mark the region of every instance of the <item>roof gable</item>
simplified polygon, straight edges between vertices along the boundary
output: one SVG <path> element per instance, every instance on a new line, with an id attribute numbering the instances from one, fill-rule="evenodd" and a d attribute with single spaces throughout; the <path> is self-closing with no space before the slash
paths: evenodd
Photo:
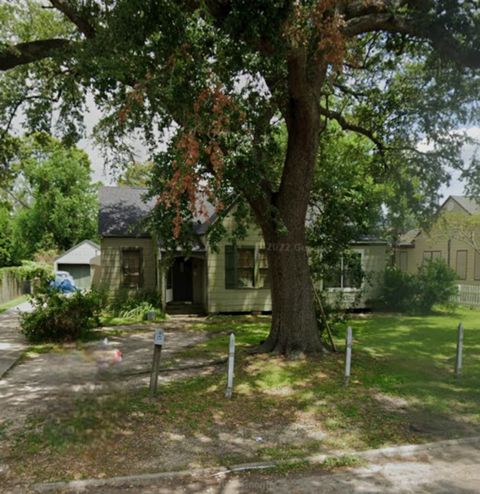
<path id="1" fill-rule="evenodd" d="M 480 203 L 475 199 L 470 197 L 455 195 L 450 195 L 444 202 L 440 207 L 440 211 L 449 211 L 456 208 L 460 207 L 462 210 L 471 215 L 478 214 L 480 213 Z"/>
<path id="2" fill-rule="evenodd" d="M 92 258 L 96 257 L 100 252 L 100 246 L 92 241 L 90 240 L 84 240 L 64 252 L 55 259 L 55 264 L 64 264 L 73 263 L 71 264 L 83 263 L 88 264 Z"/>

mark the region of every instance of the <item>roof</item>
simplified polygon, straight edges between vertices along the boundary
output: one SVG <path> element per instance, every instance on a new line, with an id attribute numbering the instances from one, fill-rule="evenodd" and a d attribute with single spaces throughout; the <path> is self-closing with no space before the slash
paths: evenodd
<path id="1" fill-rule="evenodd" d="M 471 215 L 480 213 L 480 203 L 475 199 L 470 197 L 464 196 L 452 195 L 447 198 L 447 200 L 442 204 L 441 208 L 447 203 L 450 198 L 454 200 L 464 209 Z"/>
<path id="2" fill-rule="evenodd" d="M 55 263 L 66 264 L 89 264 L 92 259 L 97 256 L 100 251 L 100 246 L 92 241 L 90 240 L 84 240 L 64 252 L 55 259 Z"/>
<path id="3" fill-rule="evenodd" d="M 145 225 L 145 221 L 157 203 L 155 198 L 147 198 L 148 188 L 120 186 L 108 186 L 100 188 L 99 195 L 100 208 L 99 217 L 99 234 L 103 237 L 151 237 Z M 195 215 L 193 224 L 194 232 L 198 235 L 204 235 L 210 224 L 215 221 L 216 215 L 215 208 L 208 200 L 204 194 L 199 194 L 197 198 L 197 210 L 201 210 L 202 214 Z"/>
<path id="4" fill-rule="evenodd" d="M 99 215 L 99 234 L 104 237 L 150 237 L 143 223 L 155 205 L 155 199 L 146 200 L 146 196 L 148 189 L 140 187 L 119 187 L 109 186 L 100 188 L 99 193 L 100 210 Z"/>
<path id="5" fill-rule="evenodd" d="M 397 246 L 413 246 L 414 241 L 417 236 L 421 233 L 421 229 L 412 229 L 401 235 L 396 243 Z"/>
<path id="6" fill-rule="evenodd" d="M 364 245 L 386 245 L 388 244 L 387 240 L 374 236 L 368 235 L 364 235 L 362 236 L 361 236 L 357 239 L 351 242 L 351 244 Z"/>

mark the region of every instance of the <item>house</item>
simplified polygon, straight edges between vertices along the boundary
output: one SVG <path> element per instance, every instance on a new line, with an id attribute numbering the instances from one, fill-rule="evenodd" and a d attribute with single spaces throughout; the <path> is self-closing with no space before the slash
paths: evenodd
<path id="1" fill-rule="evenodd" d="M 90 288 L 92 284 L 99 278 L 100 272 L 100 246 L 89 240 L 84 240 L 68 250 L 54 260 L 54 271 L 66 271 L 71 274 L 78 288 Z"/>
<path id="2" fill-rule="evenodd" d="M 99 230 L 101 241 L 101 263 L 102 269 L 101 284 L 113 292 L 124 290 L 140 290 L 159 293 L 164 308 L 170 312 L 232 312 L 271 311 L 270 291 L 268 286 L 265 250 L 262 237 L 258 229 L 253 227 L 245 238 L 239 241 L 236 247 L 220 241 L 216 253 L 208 244 L 205 231 L 216 216 L 213 208 L 209 207 L 207 218 L 199 218 L 193 226 L 198 239 L 198 246 L 187 256 L 178 251 L 169 267 L 164 266 L 165 252 L 160 241 L 147 232 L 143 223 L 155 204 L 154 200 L 144 200 L 147 189 L 132 187 L 102 187 L 99 192 L 100 203 Z M 228 217 L 224 220 L 227 227 L 232 218 Z"/>
<path id="3" fill-rule="evenodd" d="M 99 231 L 101 239 L 101 260 L 102 272 L 100 284 L 113 292 L 124 290 L 139 290 L 158 293 L 164 307 L 169 312 L 202 312 L 209 313 L 266 312 L 271 311 L 271 300 L 266 249 L 260 230 L 253 224 L 245 237 L 234 245 L 223 239 L 214 249 L 210 246 L 206 235 L 209 225 L 218 218 L 211 204 L 207 208 L 207 217 L 195 218 L 193 230 L 198 239 L 197 245 L 188 256 L 179 251 L 168 262 L 161 240 L 152 236 L 145 227 L 144 222 L 156 202 L 145 198 L 147 189 L 131 187 L 102 187 L 100 193 Z M 362 265 L 366 268 L 384 266 L 386 258 L 386 245 L 364 241 L 353 246 Z M 358 292 L 359 287 L 349 287 L 345 273 L 341 272 L 338 287 L 331 286 L 332 290 L 344 289 Z M 228 215 L 222 220 L 227 231 L 233 228 L 233 215 Z M 373 259 L 380 253 L 380 261 Z"/>
<path id="4" fill-rule="evenodd" d="M 369 308 L 379 299 L 382 276 L 389 259 L 389 245 L 386 240 L 374 237 L 365 236 L 351 243 L 350 251 L 347 256 L 342 256 L 339 264 L 330 277 L 322 281 L 322 287 L 326 292 L 330 303 L 338 303 L 347 308 Z"/>
<path id="5" fill-rule="evenodd" d="M 408 232 L 400 238 L 396 245 L 395 252 L 395 261 L 397 266 L 406 273 L 414 274 L 426 260 L 443 259 L 456 272 L 460 285 L 480 285 L 480 204 L 468 197 L 453 195 L 448 197 L 440 207 L 434 222 L 429 230 L 416 229 Z"/>

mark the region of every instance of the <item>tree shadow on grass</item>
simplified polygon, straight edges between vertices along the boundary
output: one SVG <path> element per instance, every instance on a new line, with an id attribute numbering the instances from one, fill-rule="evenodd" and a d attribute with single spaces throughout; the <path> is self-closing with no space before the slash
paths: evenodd
<path id="1" fill-rule="evenodd" d="M 406 333 L 400 331 L 389 336 L 393 349 L 385 345 L 384 352 L 375 358 L 358 343 L 354 350 L 351 386 L 343 387 L 343 354 L 331 354 L 320 358 L 291 361 L 279 357 L 238 355 L 234 397 L 230 400 L 224 399 L 225 381 L 224 369 L 208 369 L 198 377 L 160 385 L 159 397 L 150 400 L 145 389 L 119 392 L 112 396 L 92 396 L 76 400 L 73 407 L 61 413 L 31 417 L 31 422 L 22 435 L 10 438 L 16 448 L 9 460 L 15 473 L 29 466 L 29 475 L 37 480 L 73 476 L 122 475 L 180 469 L 206 465 L 230 465 L 247 461 L 290 459 L 340 449 L 347 451 L 367 449 L 396 444 L 428 441 L 478 433 L 478 421 L 469 424 L 467 419 L 477 412 L 478 392 L 470 378 L 455 382 L 447 370 L 433 365 L 434 371 L 409 364 L 406 354 L 412 362 L 424 356 L 426 342 L 415 342 L 405 351 Z M 403 357 L 397 355 L 395 348 L 404 348 Z M 424 324 L 421 330 L 434 330 Z M 361 331 L 357 339 L 362 342 Z"/>

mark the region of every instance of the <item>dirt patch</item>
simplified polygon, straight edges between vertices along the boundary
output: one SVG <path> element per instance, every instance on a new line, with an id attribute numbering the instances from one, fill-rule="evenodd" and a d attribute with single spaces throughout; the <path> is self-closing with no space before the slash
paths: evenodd
<path id="1" fill-rule="evenodd" d="M 66 345 L 61 352 L 42 353 L 26 359 L 12 369 L 0 382 L 0 424 L 8 422 L 10 426 L 21 426 L 27 415 L 34 413 L 42 413 L 48 410 L 58 412 L 70 408 L 72 401 L 86 395 L 112 394 L 122 390 L 143 387 L 148 383 L 153 349 L 153 331 L 159 325 L 137 325 L 111 328 L 111 333 L 108 337 L 108 348 L 122 351 L 122 361 L 115 365 L 104 367 L 97 362 L 91 349 L 102 348 L 101 342 L 93 342 L 78 348 L 74 345 Z M 166 343 L 162 352 L 162 362 L 169 359 L 179 352 L 208 339 L 207 333 L 187 331 L 184 317 L 161 324 L 165 328 Z M 199 373 L 195 370 L 183 370 L 176 372 L 160 373 L 159 382 L 166 382 Z M 192 359 L 182 362 L 182 367 L 203 363 L 201 359 Z M 102 332 L 108 334 L 109 328 L 101 328 Z"/>

